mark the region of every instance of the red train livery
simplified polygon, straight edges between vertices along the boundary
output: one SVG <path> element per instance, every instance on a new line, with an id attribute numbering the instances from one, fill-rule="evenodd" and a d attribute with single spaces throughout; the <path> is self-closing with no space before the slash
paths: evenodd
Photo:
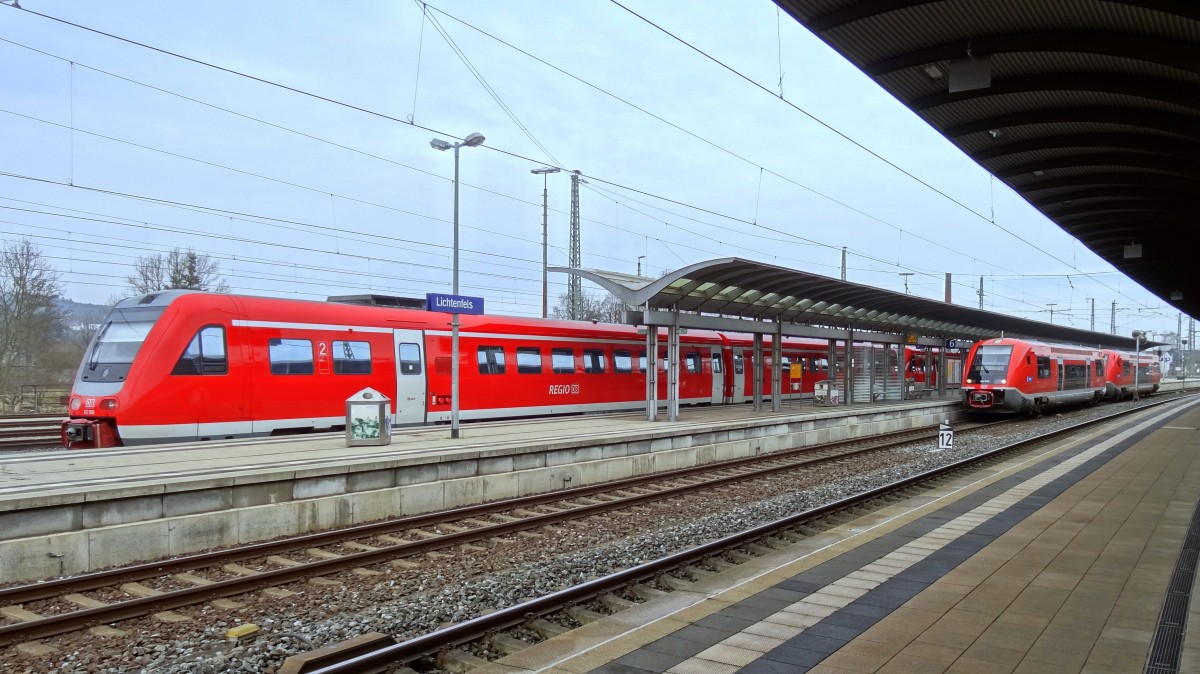
<path id="1" fill-rule="evenodd" d="M 1134 389 L 1134 364 L 1137 363 L 1137 388 L 1142 394 L 1156 391 L 1161 381 L 1157 355 L 1149 352 L 1135 353 L 1103 349 L 1002 338 L 981 341 L 974 344 L 967 355 L 968 366 L 961 392 L 967 409 L 977 411 L 1039 414 L 1047 408 L 1064 405 L 1096 402 L 1102 399 L 1115 399 L 1131 395 Z"/>
<path id="2" fill-rule="evenodd" d="M 368 385 L 393 399 L 393 424 L 406 425 L 449 421 L 452 361 L 449 315 L 422 310 L 228 295 L 175 290 L 123 300 L 114 307 L 86 354 L 75 381 L 62 436 L 66 448 L 85 448 L 270 435 L 344 427 L 344 400 Z M 487 316 L 461 316 L 460 321 L 460 415 L 463 420 L 507 418 L 642 408 L 645 403 L 645 338 L 632 326 Z M 690 331 L 681 337 L 679 393 L 682 404 L 737 404 L 752 398 L 752 337 Z M 812 393 L 814 382 L 828 378 L 827 341 L 785 339 L 780 369 L 783 394 L 794 396 Z M 659 400 L 666 399 L 665 362 L 660 361 Z M 764 394 L 771 394 L 770 369 L 765 370 Z M 766 367 L 772 367 L 767 336 Z"/>

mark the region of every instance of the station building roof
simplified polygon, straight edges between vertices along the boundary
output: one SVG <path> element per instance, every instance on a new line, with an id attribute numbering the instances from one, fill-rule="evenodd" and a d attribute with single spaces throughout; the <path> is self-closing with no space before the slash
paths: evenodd
<path id="1" fill-rule="evenodd" d="M 827 328 L 895 334 L 917 334 L 938 339 L 961 338 L 980 339 L 1009 336 L 1133 350 L 1136 342 L 1131 338 L 1024 319 L 826 277 L 821 275 L 732 257 L 697 263 L 653 279 L 611 271 L 551 267 L 549 271 L 578 275 L 599 285 L 628 306 L 645 308 Z"/>
<path id="2" fill-rule="evenodd" d="M 1192 317 L 1200 316 L 1200 275 L 1193 271 L 1200 253 L 1190 237 L 1196 223 L 1200 178 L 1200 1 L 1184 0 L 774 0 L 782 8 L 1069 234 L 1156 296 Z"/>

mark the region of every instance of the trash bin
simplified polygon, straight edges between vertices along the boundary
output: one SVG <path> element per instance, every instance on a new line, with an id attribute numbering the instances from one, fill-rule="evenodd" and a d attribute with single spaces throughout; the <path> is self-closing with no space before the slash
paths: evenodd
<path id="1" fill-rule="evenodd" d="M 371 388 L 364 388 L 346 400 L 345 414 L 346 446 L 380 446 L 390 444 L 390 398 Z"/>
<path id="2" fill-rule="evenodd" d="M 833 406 L 840 404 L 840 398 L 838 389 L 828 380 L 822 380 L 814 384 L 814 404 L 818 406 Z"/>

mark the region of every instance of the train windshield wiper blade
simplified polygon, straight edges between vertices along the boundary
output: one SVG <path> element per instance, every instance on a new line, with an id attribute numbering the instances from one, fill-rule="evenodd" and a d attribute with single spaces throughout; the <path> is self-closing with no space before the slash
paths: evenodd
<path id="1" fill-rule="evenodd" d="M 100 330 L 96 337 L 88 356 L 87 367 L 89 371 L 94 371 L 98 364 L 97 357 L 100 346 L 107 331 L 112 325 L 111 319 Z"/>

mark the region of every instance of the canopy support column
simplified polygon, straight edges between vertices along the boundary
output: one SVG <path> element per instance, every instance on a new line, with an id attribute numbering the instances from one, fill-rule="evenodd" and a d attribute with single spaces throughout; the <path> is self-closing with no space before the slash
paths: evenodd
<path id="1" fill-rule="evenodd" d="M 782 399 L 782 323 L 776 320 L 772 348 L 772 389 L 771 408 L 773 412 L 780 412 Z"/>
<path id="2" fill-rule="evenodd" d="M 652 325 L 647 327 L 646 338 L 646 397 L 647 405 L 646 412 L 648 421 L 656 421 L 658 405 L 658 341 L 658 328 Z"/>
<path id="3" fill-rule="evenodd" d="M 755 332 L 753 336 L 752 371 L 753 371 L 753 410 L 761 413 L 763 404 L 763 334 Z"/>
<path id="4" fill-rule="evenodd" d="M 851 386 L 851 378 L 853 349 L 852 347 L 854 334 L 852 330 L 848 330 L 846 339 L 843 345 L 843 360 L 844 366 L 842 370 L 842 391 L 845 393 L 842 396 L 842 405 L 850 405 L 853 401 L 853 392 Z"/>
<path id="5" fill-rule="evenodd" d="M 678 420 L 679 404 L 679 381 L 680 365 L 679 358 L 680 336 L 679 317 L 678 310 L 673 306 L 673 322 L 668 328 L 667 364 L 668 378 L 668 422 L 674 422 Z"/>

